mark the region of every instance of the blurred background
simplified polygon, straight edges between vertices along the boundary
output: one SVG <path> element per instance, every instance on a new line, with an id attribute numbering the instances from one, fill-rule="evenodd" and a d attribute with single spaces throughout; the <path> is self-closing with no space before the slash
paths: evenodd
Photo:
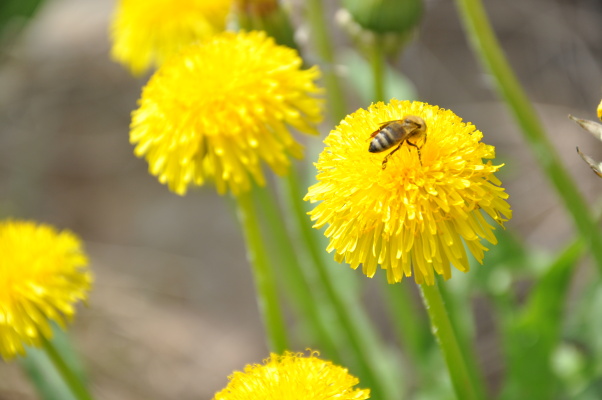
<path id="1" fill-rule="evenodd" d="M 237 222 L 226 202 L 211 186 L 194 190 L 184 197 L 176 196 L 147 173 L 147 163 L 135 157 L 128 137 L 130 114 L 148 77 L 136 79 L 109 58 L 108 28 L 114 0 L 46 0 L 22 31 L 17 29 L 22 20 L 10 23 L 0 41 L 0 216 L 38 220 L 75 231 L 84 239 L 96 280 L 88 306 L 81 307 L 69 333 L 83 359 L 97 399 L 208 399 L 227 384 L 227 375 L 249 363 L 259 362 L 268 355 L 255 299 L 253 284 Z M 506 0 L 484 2 L 504 49 L 541 116 L 563 160 L 585 196 L 594 204 L 600 197 L 602 182 L 576 154 L 576 145 L 596 160 L 602 160 L 602 145 L 567 118 L 568 113 L 586 119 L 596 119 L 595 109 L 602 97 L 602 3 L 592 0 Z M 472 55 L 451 0 L 429 0 L 420 29 L 394 67 L 414 84 L 420 100 L 450 109 L 483 131 L 485 143 L 496 145 L 498 162 L 507 163 L 499 175 L 508 192 L 515 217 L 506 226 L 528 246 L 543 252 L 561 247 L 572 237 L 573 227 L 535 162 L 505 107 L 497 100 L 490 82 Z M 481 312 L 478 343 L 480 360 L 492 386 L 503 372 L 494 326 L 489 326 L 486 313 Z M 37 398 L 26 378 L 16 364 L 0 363 L 0 399 L 32 399 Z M 330 27 L 341 51 L 351 45 L 345 35 L 334 23 Z M 586 262 L 575 282 L 575 291 L 593 272 Z M 351 112 L 366 106 L 350 91 Z M 327 2 L 331 21 L 339 5 L 338 1 Z M 324 137 L 333 126 L 329 120 L 320 127 Z M 292 3 L 302 16 L 303 0 Z M 299 25 L 300 37 L 307 37 L 307 27 Z M 371 306 L 371 311 L 378 321 L 379 306 Z"/>

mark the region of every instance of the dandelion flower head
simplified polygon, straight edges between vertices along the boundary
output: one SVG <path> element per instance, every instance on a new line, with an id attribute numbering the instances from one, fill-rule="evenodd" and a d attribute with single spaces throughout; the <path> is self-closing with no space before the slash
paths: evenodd
<path id="1" fill-rule="evenodd" d="M 465 123 L 451 111 L 419 102 L 399 101 L 394 99 L 388 104 L 378 103 L 347 116 L 325 139 L 327 146 L 319 157 L 317 183 L 310 187 L 305 199 L 314 202 L 321 202 L 309 213 L 317 228 L 329 225 L 324 234 L 330 239 L 327 251 L 334 251 L 337 262 L 347 261 L 354 270 L 361 264 L 363 273 L 372 278 L 379 266 L 386 270 L 389 283 L 400 282 L 404 276 L 414 276 L 417 283 L 434 284 L 435 271 L 446 279 L 451 277 L 451 265 L 461 271 L 467 271 L 469 267 L 465 246 L 480 263 L 486 249 L 481 243 L 482 238 L 495 245 L 494 227 L 484 217 L 483 212 L 500 224 L 512 216 L 500 181 L 493 174 L 502 167 L 482 160 L 494 158 L 494 147 L 481 143 L 482 133 L 469 123 Z M 381 153 L 369 153 L 370 135 L 386 122 L 403 119 L 407 116 L 418 116 L 426 122 L 426 136 L 411 140 L 421 147 L 419 159 L 417 149 L 406 143 L 390 157 L 384 169 L 381 164 L 385 156 L 397 146 Z"/>
<path id="2" fill-rule="evenodd" d="M 229 378 L 229 383 L 226 388 L 216 394 L 213 400 L 322 400 L 327 399 L 350 400 L 364 400 L 369 398 L 369 389 L 353 389 L 360 382 L 357 378 L 349 374 L 347 369 L 320 359 L 315 354 L 311 354 L 307 357 L 299 353 L 286 352 L 283 356 L 274 354 L 261 365 L 248 365 L 243 372 L 236 371 Z"/>
<path id="3" fill-rule="evenodd" d="M 180 0 L 176 2 L 169 0 L 119 0 L 113 18 L 111 29 L 111 35 L 113 43 L 111 54 L 114 60 L 128 66 L 135 75 L 139 75 L 152 66 L 159 66 L 170 56 L 191 43 L 208 38 L 224 30 L 233 0 Z"/>
<path id="4" fill-rule="evenodd" d="M 208 180 L 214 181 L 218 191 L 222 194 L 229 190 L 235 195 L 249 191 L 253 180 L 260 185 L 264 184 L 262 161 L 281 176 L 286 173 L 290 164 L 289 156 L 302 157 L 302 147 L 290 134 L 289 127 L 311 134 L 318 134 L 314 126 L 321 118 L 321 100 L 315 97 L 320 91 L 314 82 L 319 74 L 317 67 L 301 70 L 302 61 L 295 50 L 277 44 L 264 32 L 236 33 L 226 32 L 200 44 L 191 46 L 162 66 L 144 89 L 137 110 L 133 112 L 130 139 L 136 145 L 135 154 L 139 157 L 144 156 L 149 164 L 149 171 L 176 193 L 183 195 L 191 184 L 202 185 Z"/>
<path id="5" fill-rule="evenodd" d="M 75 304 L 80 300 L 86 300 L 92 281 L 92 277 L 86 266 L 87 258 L 83 251 L 80 240 L 72 233 L 68 231 L 59 232 L 50 226 L 31 222 L 12 220 L 0 222 L 0 356 L 6 360 L 25 353 L 25 345 L 39 346 L 42 337 L 49 339 L 52 335 L 50 321 L 54 321 L 64 327 L 66 322 L 72 318 L 75 312 Z"/>

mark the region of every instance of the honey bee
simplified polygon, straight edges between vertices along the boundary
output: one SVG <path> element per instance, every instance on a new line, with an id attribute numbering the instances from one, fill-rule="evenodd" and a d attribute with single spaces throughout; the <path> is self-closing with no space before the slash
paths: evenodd
<path id="1" fill-rule="evenodd" d="M 385 169 L 389 158 L 394 153 L 405 143 L 416 148 L 417 150 L 420 163 L 422 165 L 420 150 L 426 142 L 426 132 L 427 128 L 424 120 L 417 116 L 409 115 L 400 120 L 395 120 L 382 123 L 378 129 L 371 134 L 371 140 L 369 148 L 369 152 L 374 153 L 382 152 L 391 148 L 396 145 L 398 146 L 386 156 L 382 162 L 382 169 Z M 420 147 L 415 143 L 410 141 L 410 139 L 418 139 L 424 135 L 424 141 Z"/>

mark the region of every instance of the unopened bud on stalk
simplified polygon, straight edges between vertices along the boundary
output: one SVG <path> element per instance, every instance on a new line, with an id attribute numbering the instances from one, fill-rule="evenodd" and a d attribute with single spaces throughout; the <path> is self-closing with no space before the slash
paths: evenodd
<path id="1" fill-rule="evenodd" d="M 411 30 L 420 20 L 422 13 L 422 0 L 342 0 L 343 5 L 349 12 L 357 23 L 365 29 L 381 34 L 390 33 L 404 34 Z"/>
<path id="2" fill-rule="evenodd" d="M 273 37 L 277 43 L 288 47 L 298 49 L 294 37 L 294 30 L 286 12 L 281 7 L 278 0 L 236 0 L 235 3 L 238 22 L 241 28 L 248 30 L 261 30 L 267 32 L 269 36 Z"/>
<path id="3" fill-rule="evenodd" d="M 419 23 L 423 10 L 421 0 L 342 0 L 344 8 L 337 16 L 338 21 L 360 48 L 364 49 L 378 44 L 386 54 L 395 54 L 405 43 L 410 36 L 414 28 Z"/>

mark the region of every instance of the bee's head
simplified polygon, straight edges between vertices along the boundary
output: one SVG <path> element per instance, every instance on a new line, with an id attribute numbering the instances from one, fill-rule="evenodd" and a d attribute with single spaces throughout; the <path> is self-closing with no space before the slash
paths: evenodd
<path id="1" fill-rule="evenodd" d="M 416 133 L 422 133 L 426 131 L 426 125 L 425 121 L 421 118 L 417 116 L 411 115 L 407 116 L 403 119 L 403 124 L 405 128 Z"/>

